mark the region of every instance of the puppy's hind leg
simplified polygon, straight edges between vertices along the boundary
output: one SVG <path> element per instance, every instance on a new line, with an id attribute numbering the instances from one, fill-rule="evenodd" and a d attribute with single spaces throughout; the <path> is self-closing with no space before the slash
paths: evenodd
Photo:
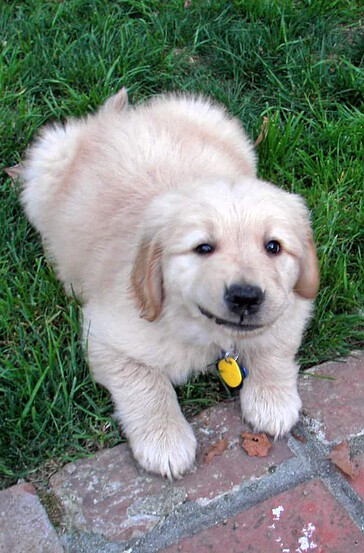
<path id="1" fill-rule="evenodd" d="M 192 468 L 194 463 L 197 443 L 192 429 L 183 416 L 173 387 L 168 378 L 157 370 L 130 359 L 121 361 L 114 353 L 104 353 L 102 364 L 91 354 L 89 358 L 96 379 L 111 392 L 115 405 L 117 418 L 121 423 L 129 440 L 130 446 L 136 459 L 145 470 L 159 474 L 170 479 L 179 478 L 187 471 Z"/>

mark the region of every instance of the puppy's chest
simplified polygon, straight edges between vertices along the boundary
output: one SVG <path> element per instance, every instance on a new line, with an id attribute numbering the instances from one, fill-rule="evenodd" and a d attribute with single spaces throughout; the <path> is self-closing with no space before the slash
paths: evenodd
<path id="1" fill-rule="evenodd" d="M 219 356 L 219 350 L 216 346 L 207 348 L 198 347 L 184 346 L 169 344 L 168 351 L 165 351 L 159 358 L 160 369 L 167 374 L 174 384 L 180 384 L 185 382 L 193 374 L 199 374 L 211 370 Z"/>

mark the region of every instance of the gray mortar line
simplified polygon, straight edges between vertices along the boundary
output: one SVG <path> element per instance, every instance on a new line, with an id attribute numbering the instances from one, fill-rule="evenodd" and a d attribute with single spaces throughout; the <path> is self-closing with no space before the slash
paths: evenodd
<path id="1" fill-rule="evenodd" d="M 364 452 L 364 433 L 354 436 L 350 439 L 350 450 L 353 456 L 356 456 Z"/>
<path id="2" fill-rule="evenodd" d="M 355 524 L 359 527 L 362 532 L 364 532 L 364 503 L 355 491 L 346 480 L 339 472 L 334 472 L 325 478 L 321 478 L 324 483 L 331 493 L 335 498 L 347 512 Z"/>
<path id="3" fill-rule="evenodd" d="M 66 553 L 125 553 L 128 551 L 132 552 L 133 550 L 119 543 L 111 542 L 99 536 L 85 532 L 80 532 L 76 534 L 66 534 L 61 536 L 60 539 L 62 545 Z"/>

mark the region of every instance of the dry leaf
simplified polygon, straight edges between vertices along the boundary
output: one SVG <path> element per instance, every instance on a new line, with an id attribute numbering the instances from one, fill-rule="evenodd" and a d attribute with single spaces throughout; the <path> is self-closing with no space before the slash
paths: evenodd
<path id="1" fill-rule="evenodd" d="M 210 463 L 214 457 L 222 454 L 228 447 L 228 441 L 226 438 L 222 438 L 211 447 L 208 451 L 205 458 L 205 463 Z"/>
<path id="2" fill-rule="evenodd" d="M 302 435 L 297 432 L 292 430 L 291 433 L 291 434 L 296 440 L 301 442 L 302 443 L 307 443 L 307 439 Z"/>
<path id="3" fill-rule="evenodd" d="M 352 479 L 356 479 L 359 475 L 359 468 L 357 464 L 350 459 L 350 453 L 348 441 L 345 441 L 338 444 L 333 447 L 331 453 L 326 457 L 329 459 L 343 472 Z"/>
<path id="4" fill-rule="evenodd" d="M 271 445 L 265 433 L 255 434 L 244 432 L 242 433 L 243 441 L 242 446 L 249 456 L 254 456 L 263 457 L 267 456 Z"/>
<path id="5" fill-rule="evenodd" d="M 268 132 L 269 125 L 269 121 L 268 117 L 264 116 L 260 134 L 259 135 L 255 141 L 254 146 L 257 147 L 265 138 Z"/>

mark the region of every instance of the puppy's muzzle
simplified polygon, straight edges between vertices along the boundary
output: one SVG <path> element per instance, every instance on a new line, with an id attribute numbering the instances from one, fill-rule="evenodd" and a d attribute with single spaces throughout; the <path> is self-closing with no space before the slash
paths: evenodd
<path id="1" fill-rule="evenodd" d="M 242 318 L 247 315 L 251 315 L 258 312 L 264 299 L 264 294 L 260 287 L 246 284 L 234 284 L 226 288 L 224 296 L 224 300 L 229 310 Z"/>

